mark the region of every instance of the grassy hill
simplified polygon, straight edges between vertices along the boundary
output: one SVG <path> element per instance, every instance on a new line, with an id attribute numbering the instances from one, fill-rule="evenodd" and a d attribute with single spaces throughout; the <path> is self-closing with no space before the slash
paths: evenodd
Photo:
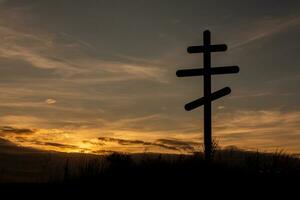
<path id="1" fill-rule="evenodd" d="M 255 178 L 300 178 L 300 159 L 295 156 L 281 152 L 269 153 L 253 152 L 240 150 L 236 148 L 229 148 L 216 151 L 211 162 L 206 162 L 202 153 L 195 153 L 191 155 L 155 154 L 156 153 L 134 154 L 113 153 L 108 155 L 94 155 L 74 153 L 64 153 L 40 151 L 32 149 L 18 147 L 7 145 L 5 149 L 0 152 L 0 183 L 14 182 L 21 183 L 92 183 L 98 183 L 122 179 L 142 181 L 145 180 L 167 180 L 180 179 L 189 181 L 192 180 L 200 180 L 216 178 Z"/>
<path id="2" fill-rule="evenodd" d="M 165 191 L 168 188 L 172 188 L 167 191 L 177 191 L 193 193 L 199 191 L 205 191 L 205 188 L 215 189 L 226 188 L 229 190 L 235 190 L 239 187 L 249 189 L 255 187 L 256 191 L 267 186 L 272 185 L 272 189 L 286 186 L 293 187 L 299 187 L 300 169 L 300 159 L 295 156 L 281 152 L 269 153 L 242 151 L 236 148 L 231 148 L 215 151 L 212 162 L 206 162 L 202 153 L 196 153 L 192 155 L 181 155 L 149 153 L 141 154 L 130 154 L 114 153 L 107 155 L 96 155 L 73 153 L 64 153 L 41 151 L 33 149 L 18 147 L 2 142 L 0 149 L 0 191 L 11 191 L 11 189 L 26 192 L 30 191 L 47 193 L 67 190 L 71 193 L 88 190 L 94 192 L 107 191 L 107 187 L 114 190 L 127 188 L 126 191 L 130 191 L 134 188 L 139 188 L 148 192 L 156 190 L 159 188 Z"/>

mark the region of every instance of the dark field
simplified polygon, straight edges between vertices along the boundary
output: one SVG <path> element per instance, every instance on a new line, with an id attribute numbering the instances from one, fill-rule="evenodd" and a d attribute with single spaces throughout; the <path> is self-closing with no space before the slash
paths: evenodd
<path id="1" fill-rule="evenodd" d="M 196 153 L 192 155 L 177 155 L 148 153 L 142 154 L 128 154 L 114 153 L 107 155 L 95 155 L 70 153 L 45 152 L 32 149 L 17 147 L 6 148 L 6 153 L 4 150 L 0 155 L 0 181 L 2 184 L 13 183 L 29 183 L 52 184 L 102 184 L 115 181 L 154 182 L 158 183 L 179 181 L 187 183 L 219 180 L 229 181 L 235 179 L 249 180 L 252 179 L 263 179 L 267 180 L 276 179 L 300 179 L 300 159 L 295 156 L 281 152 L 269 153 L 252 152 L 244 151 L 234 148 L 225 149 L 216 151 L 213 158 L 210 162 L 205 161 L 202 153 Z"/>
<path id="2" fill-rule="evenodd" d="M 0 188 L 1 192 L 8 192 L 12 194 L 38 193 L 49 194 L 57 194 L 57 192 L 79 193 L 92 192 L 101 193 L 113 190 L 113 194 L 120 194 L 120 191 L 130 192 L 141 191 L 151 194 L 161 191 L 173 194 L 180 193 L 187 193 L 191 194 L 212 189 L 217 191 L 224 189 L 228 192 L 235 190 L 245 190 L 249 193 L 260 191 L 267 191 L 267 187 L 274 191 L 283 191 L 283 187 L 289 189 L 289 193 L 299 190 L 300 166 L 300 159 L 294 155 L 287 154 L 279 151 L 274 153 L 251 152 L 240 150 L 236 148 L 229 148 L 215 151 L 213 158 L 210 162 L 205 161 L 202 153 L 195 153 L 192 155 L 178 155 L 147 153 L 143 154 L 130 154 L 114 153 L 107 155 L 94 155 L 74 153 L 64 153 L 40 151 L 34 149 L 18 147 L 3 141 L 0 147 Z"/>

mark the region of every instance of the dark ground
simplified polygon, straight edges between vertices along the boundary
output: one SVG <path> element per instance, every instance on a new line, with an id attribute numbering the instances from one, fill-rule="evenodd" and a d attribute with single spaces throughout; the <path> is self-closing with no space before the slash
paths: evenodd
<path id="1" fill-rule="evenodd" d="M 31 193 L 53 195 L 63 192 L 72 195 L 79 193 L 84 194 L 96 193 L 100 195 L 109 194 L 109 195 L 134 194 L 141 191 L 145 196 L 163 192 L 170 195 L 191 194 L 200 194 L 211 190 L 215 191 L 210 195 L 233 194 L 240 192 L 251 196 L 257 192 L 266 192 L 273 195 L 279 192 L 289 191 L 285 194 L 291 194 L 300 190 L 300 159 L 294 156 L 280 152 L 272 153 L 247 152 L 233 148 L 216 151 L 212 162 L 206 162 L 200 152 L 192 155 L 142 154 L 126 154 L 114 153 L 109 155 L 101 156 L 71 153 L 73 154 L 63 153 L 45 152 L 32 149 L 9 146 L 4 148 L 0 146 L 0 191 L 18 195 Z"/>

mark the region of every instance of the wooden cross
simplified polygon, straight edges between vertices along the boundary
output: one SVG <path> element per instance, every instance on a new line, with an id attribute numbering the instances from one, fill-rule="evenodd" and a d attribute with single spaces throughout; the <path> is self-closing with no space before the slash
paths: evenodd
<path id="1" fill-rule="evenodd" d="M 179 77 L 196 76 L 204 76 L 204 82 L 203 86 L 204 96 L 200 98 L 185 105 L 185 110 L 190 111 L 200 106 L 204 105 L 204 135 L 205 157 L 206 160 L 210 160 L 212 153 L 212 132 L 211 109 L 211 102 L 224 96 L 230 94 L 231 90 L 228 86 L 215 92 L 211 93 L 211 75 L 223 74 L 238 73 L 239 71 L 239 66 L 233 66 L 215 67 L 211 68 L 211 52 L 219 52 L 227 50 L 227 45 L 223 44 L 211 45 L 211 35 L 209 30 L 203 31 L 203 46 L 192 46 L 187 48 L 187 53 L 203 53 L 203 68 L 191 69 L 178 70 L 175 74 Z"/>

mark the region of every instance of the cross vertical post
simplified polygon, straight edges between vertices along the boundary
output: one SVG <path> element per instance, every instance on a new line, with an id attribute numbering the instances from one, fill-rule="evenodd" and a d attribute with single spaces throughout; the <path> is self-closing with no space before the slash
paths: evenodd
<path id="1" fill-rule="evenodd" d="M 207 30 L 203 32 L 203 48 L 204 50 L 203 55 L 204 75 L 204 85 L 203 83 L 204 90 L 203 88 L 204 93 L 204 97 L 206 100 L 204 104 L 204 138 L 205 158 L 206 160 L 210 160 L 212 152 L 212 136 L 211 107 L 211 102 L 209 98 L 211 94 L 211 54 L 210 48 L 211 42 L 211 36 L 210 31 Z"/>
<path id="2" fill-rule="evenodd" d="M 219 90 L 212 93 L 211 90 L 211 75 L 212 75 L 239 73 L 239 66 L 229 66 L 215 67 L 211 67 L 211 52 L 221 52 L 227 50 L 227 44 L 219 44 L 211 45 L 211 35 L 209 30 L 203 31 L 203 46 L 191 46 L 187 48 L 187 53 L 203 53 L 203 68 L 199 68 L 178 70 L 175 74 L 179 77 L 202 76 L 204 81 L 203 86 L 204 96 L 193 101 L 185 105 L 185 110 L 190 111 L 200 106 L 204 105 L 204 140 L 205 160 L 210 161 L 212 157 L 212 144 L 213 146 L 212 139 L 212 101 L 213 101 L 231 93 L 231 89 L 229 87 L 225 87 Z"/>

